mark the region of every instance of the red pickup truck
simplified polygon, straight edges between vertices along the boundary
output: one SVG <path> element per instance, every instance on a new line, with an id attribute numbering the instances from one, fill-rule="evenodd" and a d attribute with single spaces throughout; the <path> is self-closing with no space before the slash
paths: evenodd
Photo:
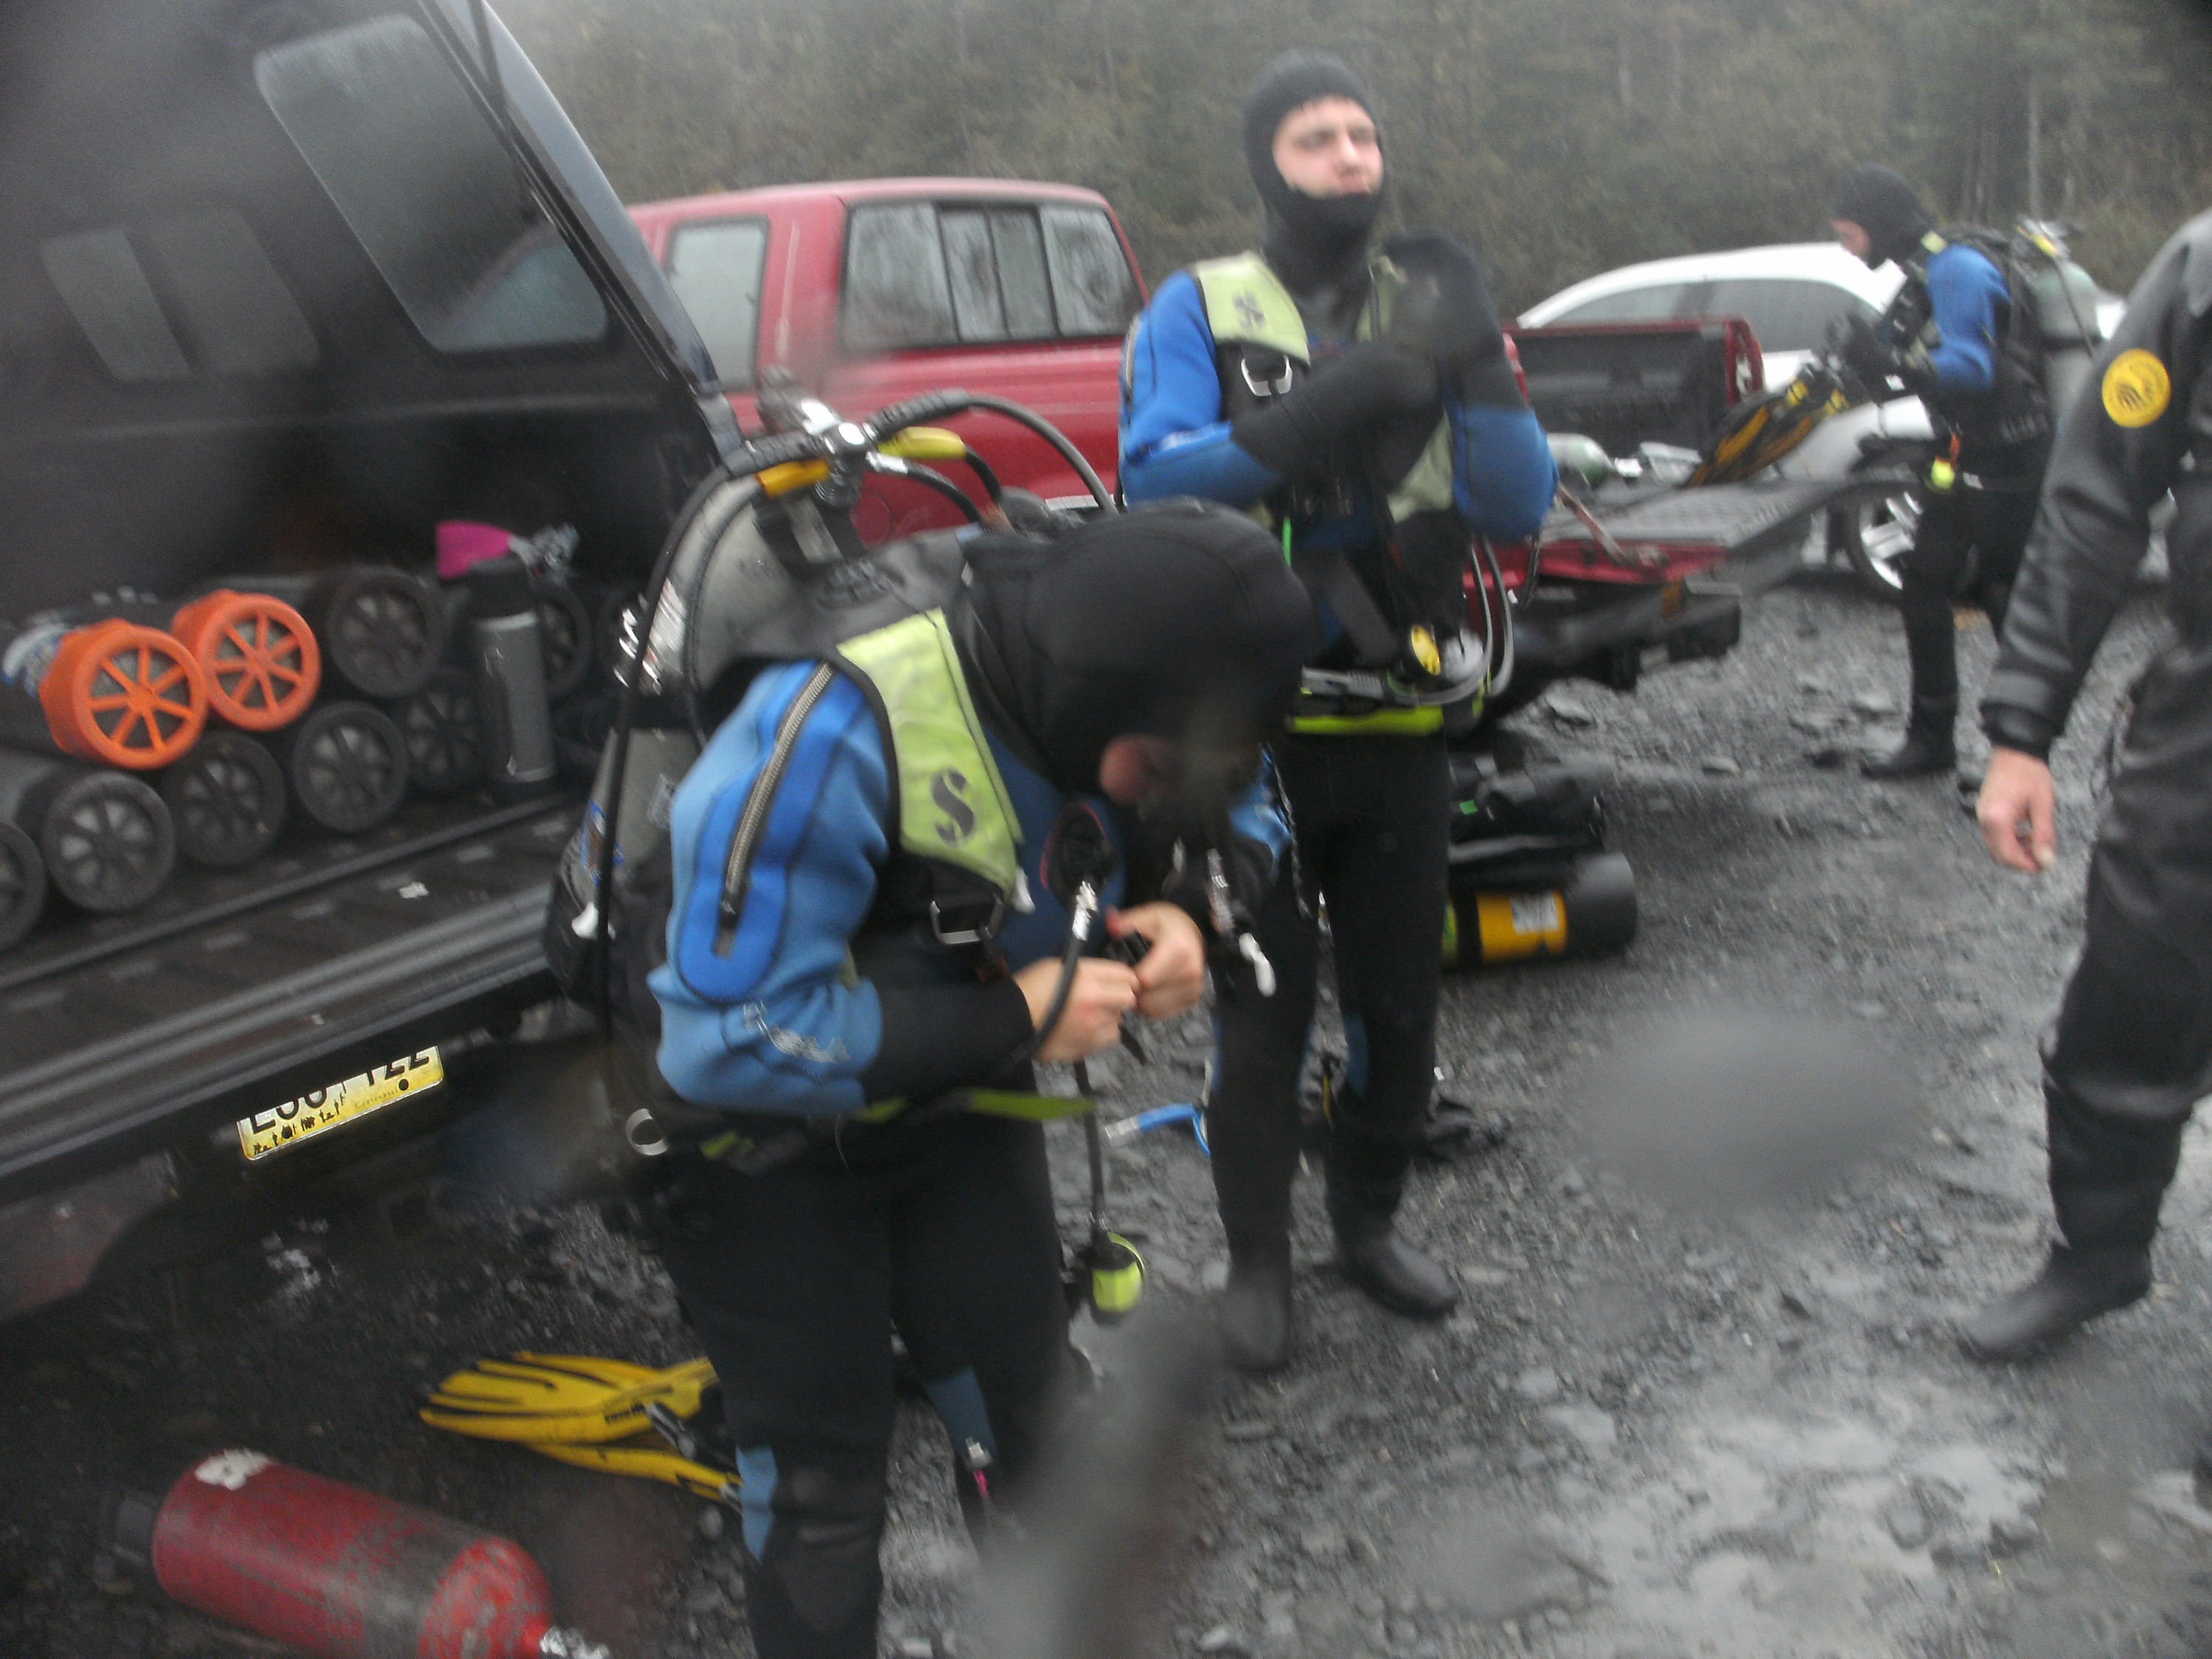
<path id="1" fill-rule="evenodd" d="M 916 393 L 956 386 L 1010 398 L 1060 426 L 1111 486 L 1116 473 L 1121 341 L 1146 295 L 1135 261 L 1112 208 L 1095 191 L 1060 185 L 977 179 L 917 178 L 778 186 L 636 205 L 629 211 L 707 343 L 721 383 L 747 428 L 757 428 L 754 392 L 764 371 L 781 368 L 845 415 L 859 416 Z M 991 416 L 953 423 L 968 430 L 1006 483 L 1073 506 L 1091 497 L 1065 462 L 1027 431 Z M 889 485 L 865 505 L 859 527 L 870 542 L 944 520 L 944 505 L 911 485 Z"/>

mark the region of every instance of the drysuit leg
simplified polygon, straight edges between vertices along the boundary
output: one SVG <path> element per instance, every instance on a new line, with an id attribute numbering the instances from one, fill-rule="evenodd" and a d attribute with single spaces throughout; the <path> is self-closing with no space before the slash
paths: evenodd
<path id="1" fill-rule="evenodd" d="M 2035 520 L 2039 496 L 2039 473 L 2034 477 L 1973 492 L 1971 500 L 1975 556 L 1972 596 L 1988 616 L 1993 635 L 2001 635 L 2009 599 Z"/>
<path id="2" fill-rule="evenodd" d="M 693 1159 L 672 1194 L 662 1256 L 720 1381 L 743 1475 L 743 1540 L 748 1614 L 760 1659 L 874 1659 L 885 1470 L 894 1407 L 890 1333 L 891 1256 L 886 1218 L 866 1182 L 842 1170 L 802 1162 L 753 1176 Z"/>
<path id="3" fill-rule="evenodd" d="M 952 1442 L 960 1496 L 972 1526 L 1034 1466 L 1048 1437 L 1049 1413 L 1065 1374 L 1066 1323 L 1060 1242 L 1042 1132 L 1038 1125 L 977 1116 L 949 1125 L 948 1146 L 903 1180 L 890 1211 L 892 1316 Z"/>
<path id="4" fill-rule="evenodd" d="M 1976 510 L 1972 491 L 1955 488 L 1947 491 L 1922 490 L 1922 514 L 1914 546 L 1903 562 L 1899 609 L 1904 627 L 1911 677 L 1911 726 L 1915 732 L 1951 737 L 1958 699 L 1954 605 L 1973 553 Z"/>
<path id="5" fill-rule="evenodd" d="M 2155 1231 L 2160 1204 L 2178 1164 L 2180 1139 L 2194 1103 L 2212 1090 L 2212 646 L 2177 648 L 2143 686 L 2091 872 L 2085 943 L 2046 1049 L 2045 1070 L 2051 1190 L 2059 1228 L 2075 1249 L 2147 1248 Z"/>
<path id="6" fill-rule="evenodd" d="M 1275 995 L 1261 997 L 1243 965 L 1217 971 L 1217 1044 L 1213 1082 L 1206 1109 L 1211 1166 L 1226 1239 L 1233 1256 L 1245 1259 L 1285 1246 L 1291 1224 L 1291 1194 L 1300 1157 L 1301 1110 L 1299 1085 L 1315 1006 L 1318 951 L 1317 923 L 1310 914 L 1303 914 L 1291 871 L 1286 866 L 1255 919 L 1255 934 L 1277 975 Z M 1311 856 L 1305 811 L 1294 801 L 1303 860 Z"/>
<path id="7" fill-rule="evenodd" d="M 1347 1048 L 1346 1091 L 1331 1143 L 1329 1175 L 1332 1206 L 1349 1202 L 1379 1218 L 1394 1213 L 1410 1163 L 1414 1137 L 1434 1091 L 1436 1018 L 1442 971 L 1440 946 L 1447 903 L 1450 781 L 1448 756 L 1441 738 L 1378 737 L 1328 740 L 1333 751 L 1320 759 L 1332 800 L 1334 833 L 1319 876 L 1326 896 Z"/>

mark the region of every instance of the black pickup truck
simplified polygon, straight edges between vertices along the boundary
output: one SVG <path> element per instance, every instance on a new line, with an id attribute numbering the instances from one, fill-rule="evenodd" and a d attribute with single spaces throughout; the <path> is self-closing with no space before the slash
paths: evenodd
<path id="1" fill-rule="evenodd" d="M 690 487 L 738 437 L 703 347 L 611 190 L 522 52 L 477 0 L 0 0 L 0 617 L 20 619 L 106 589 L 182 595 L 216 577 L 314 571 L 356 561 L 423 564 L 441 519 L 514 515 L 576 527 L 580 571 L 611 583 L 643 574 Z M 266 1212 L 307 1182 L 398 1180 L 450 1115 L 483 1094 L 456 1083 L 500 1062 L 501 1040 L 551 988 L 538 943 L 546 883 L 577 812 L 573 792 L 517 801 L 418 801 L 372 834 L 292 837 L 234 873 L 181 872 L 152 904 L 126 915 L 53 914 L 0 961 L 0 1319 Z"/>

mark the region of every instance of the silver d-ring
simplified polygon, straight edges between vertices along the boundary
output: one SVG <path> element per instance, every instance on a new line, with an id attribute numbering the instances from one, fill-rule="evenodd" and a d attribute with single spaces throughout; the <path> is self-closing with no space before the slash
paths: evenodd
<path id="1" fill-rule="evenodd" d="M 625 1139 L 634 1151 L 644 1157 L 653 1158 L 665 1154 L 670 1149 L 670 1141 L 649 1109 L 641 1107 L 635 1110 L 624 1121 L 623 1132 Z"/>

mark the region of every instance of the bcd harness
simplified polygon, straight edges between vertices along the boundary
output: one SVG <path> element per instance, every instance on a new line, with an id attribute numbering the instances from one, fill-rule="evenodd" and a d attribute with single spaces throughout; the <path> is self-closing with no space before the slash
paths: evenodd
<path id="1" fill-rule="evenodd" d="M 763 623 L 755 635 L 768 649 L 739 655 L 755 673 L 803 655 L 783 647 L 805 641 L 818 660 L 785 711 L 758 771 L 749 780 L 728 840 L 711 836 L 701 846 L 672 966 L 695 992 L 714 1001 L 737 997 L 732 951 L 765 822 L 812 708 L 841 674 L 861 690 L 878 726 L 891 781 L 890 846 L 860 938 L 898 951 L 956 952 L 980 978 L 1003 971 L 994 941 L 1010 911 L 1030 905 L 1019 859 L 1020 826 L 967 686 L 942 604 L 884 623 L 884 603 L 860 607 L 859 630 L 840 640 L 833 614 L 817 605 Z M 653 1054 L 659 1042 L 658 1006 L 644 981 L 658 963 L 674 894 L 666 841 L 619 884 L 613 968 L 618 1038 L 632 1052 L 623 1071 L 645 1103 L 629 1112 L 631 1141 L 644 1150 L 653 1132 L 745 1170 L 771 1167 L 803 1151 L 816 1134 L 808 1126 L 748 1133 L 725 1110 L 685 1102 L 665 1084 Z M 1042 1121 L 1088 1111 L 1091 1102 L 1005 1090 L 963 1090 L 923 1103 L 898 1098 L 868 1103 L 859 1121 L 879 1124 L 926 1105 L 932 1115 L 963 1110 Z M 942 574 L 923 544 L 906 557 L 897 547 L 879 551 L 903 592 L 945 598 Z M 860 971 L 849 946 L 844 972 L 856 979 Z M 817 1129 L 830 1133 L 840 1120 L 824 1117 Z"/>
<path id="2" fill-rule="evenodd" d="M 1444 704 L 1479 693 L 1473 686 L 1441 700 L 1425 696 L 1393 672 L 1409 659 L 1431 674 L 1442 665 L 1436 637 L 1427 626 L 1402 627 L 1388 617 L 1343 549 L 1291 545 L 1296 526 L 1355 508 L 1354 480 L 1339 477 L 1321 486 L 1289 489 L 1254 510 L 1261 523 L 1281 533 L 1295 570 L 1339 617 L 1358 664 L 1352 673 L 1309 668 L 1291 730 L 1312 734 L 1419 734 L 1442 729 Z M 1248 252 L 1192 265 L 1217 350 L 1224 418 L 1231 421 L 1296 386 L 1312 369 L 1312 341 L 1297 301 L 1261 253 Z M 1412 464 L 1395 482 L 1372 481 L 1386 541 L 1401 524 L 1420 514 L 1456 510 L 1449 418 L 1442 418 Z M 1354 340 L 1380 338 L 1388 330 L 1404 276 L 1387 255 L 1370 258 L 1369 297 L 1354 327 Z"/>
<path id="3" fill-rule="evenodd" d="M 1923 235 L 1918 252 L 1904 265 L 1909 280 L 1893 301 L 1883 320 L 1899 350 L 1922 357 L 1942 342 L 1926 283 L 1927 263 L 1952 245 L 1967 246 L 1990 260 L 2005 282 L 2007 297 L 1997 321 L 1991 388 L 1984 394 L 1935 394 L 1936 410 L 1966 444 L 2007 447 L 2032 443 L 2048 437 L 2100 342 L 2094 283 L 2054 242 L 2026 231 L 2009 237 L 1975 227 L 1958 227 Z"/>

